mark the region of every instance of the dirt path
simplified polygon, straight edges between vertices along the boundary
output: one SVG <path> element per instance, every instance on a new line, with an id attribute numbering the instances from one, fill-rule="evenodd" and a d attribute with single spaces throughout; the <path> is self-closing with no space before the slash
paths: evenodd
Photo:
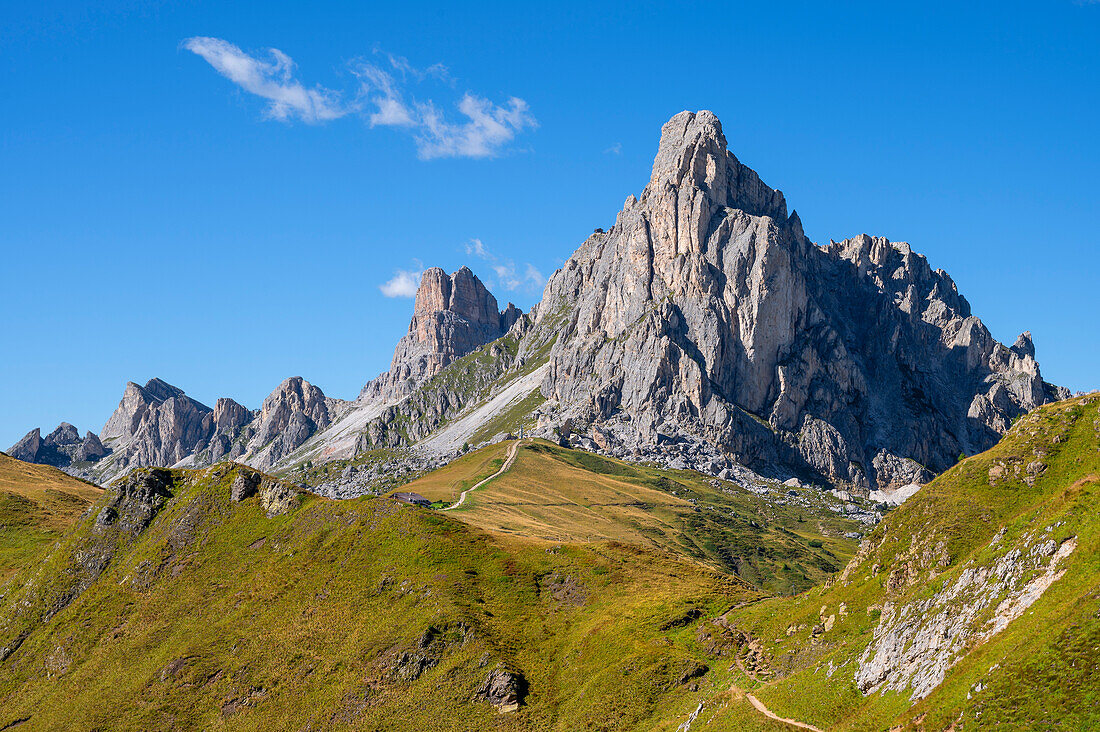
<path id="1" fill-rule="evenodd" d="M 812 732 L 825 732 L 817 727 L 809 724 L 790 719 L 780 717 L 769 710 L 760 700 L 750 693 L 744 691 L 735 686 L 730 689 L 735 695 L 740 694 L 745 696 L 755 709 L 770 719 L 799 728 L 809 730 Z"/>
<path id="2" fill-rule="evenodd" d="M 505 462 L 497 472 L 490 476 L 483 479 L 471 487 L 463 491 L 456 502 L 442 510 L 451 510 L 460 507 L 466 499 L 468 493 L 476 489 L 499 476 L 508 470 L 513 463 L 516 457 L 520 443 L 518 439 L 509 449 Z"/>

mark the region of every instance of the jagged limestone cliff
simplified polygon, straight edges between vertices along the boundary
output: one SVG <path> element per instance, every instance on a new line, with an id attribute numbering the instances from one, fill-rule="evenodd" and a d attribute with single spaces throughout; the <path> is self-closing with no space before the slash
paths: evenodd
<path id="1" fill-rule="evenodd" d="M 788 215 L 785 199 L 731 154 L 717 117 L 707 111 L 678 114 L 664 126 L 651 178 L 639 199 L 630 195 L 609 232 L 596 231 L 548 282 L 538 314 L 566 311 L 570 316 L 553 350 L 542 391 L 569 419 L 584 424 L 598 424 L 625 447 L 655 442 L 658 432 L 684 432 L 713 441 L 753 468 L 764 469 L 777 465 L 861 487 L 920 482 L 950 466 L 961 452 L 969 454 L 989 448 L 1014 417 L 1063 393 L 1043 382 L 1027 334 L 1011 349 L 996 343 L 949 278 L 906 245 L 866 235 L 820 247 L 805 237 L 797 213 Z"/>

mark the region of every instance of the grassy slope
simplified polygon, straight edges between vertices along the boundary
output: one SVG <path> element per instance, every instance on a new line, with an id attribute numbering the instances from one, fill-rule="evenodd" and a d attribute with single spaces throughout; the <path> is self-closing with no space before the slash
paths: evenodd
<path id="1" fill-rule="evenodd" d="M 0 581 L 6 579 L 20 567 L 30 563 L 47 544 L 58 539 L 102 493 L 100 488 L 72 477 L 53 467 L 26 463 L 0 453 Z"/>
<path id="2" fill-rule="evenodd" d="M 33 616 L 30 635 L 0 667 L 0 726 L 29 716 L 21 730 L 64 728 L 387 729 L 608 729 L 673 728 L 690 712 L 694 697 L 683 677 L 707 661 L 690 626 L 667 622 L 686 613 L 713 615 L 756 594 L 738 581 L 640 548 L 611 543 L 563 547 L 490 536 L 446 515 L 405 507 L 383 498 L 336 502 L 312 497 L 288 515 L 267 519 L 254 497 L 236 506 L 227 499 L 234 472 L 179 472 L 171 501 L 137 539 L 107 538 L 96 528 L 94 511 L 38 566 L 26 568 L 1 599 L 0 644 L 7 646 L 20 623 Z M 521 711 L 503 715 L 475 696 L 479 687 L 498 662 L 525 674 L 530 692 Z M 104 573 L 68 606 L 51 616 L 87 557 L 113 542 L 119 548 Z M 399 679 L 401 653 L 424 654 L 438 662 L 413 681 Z M 419 641 L 431 627 L 437 632 L 425 651 Z"/>
<path id="3" fill-rule="evenodd" d="M 814 495 L 811 507 L 781 506 L 723 482 L 725 489 L 713 487 L 710 478 L 688 471 L 667 471 L 639 466 L 577 450 L 564 449 L 543 440 L 522 446 L 510 471 L 468 495 L 466 503 L 452 514 L 486 531 L 553 541 L 576 542 L 615 540 L 675 554 L 719 570 L 734 573 L 768 592 L 783 593 L 805 589 L 841 568 L 852 554 L 855 542 L 842 536 L 861 527 L 825 508 L 822 497 Z M 504 445 L 494 445 L 404 487 L 434 500 L 452 500 L 463 489 L 494 472 L 505 451 Z"/>
<path id="4" fill-rule="evenodd" d="M 818 587 L 794 599 L 764 601 L 730 614 L 732 623 L 762 641 L 768 652 L 771 674 L 734 674 L 734 683 L 754 691 L 775 713 L 831 729 L 883 729 L 896 725 L 918 729 L 970 729 L 998 724 L 1013 728 L 1049 728 L 1084 729 L 1100 727 L 1100 679 L 1093 672 L 1100 662 L 1100 584 L 1096 557 L 1100 554 L 1100 399 L 1093 397 L 1053 404 L 1023 417 L 995 449 L 966 460 L 931 483 L 891 515 L 869 537 L 873 551 L 852 566 L 848 580 Z M 951 585 L 964 569 L 985 566 L 1035 534 L 1060 542 L 1076 535 L 1079 546 L 1063 565 L 1068 569 L 1025 614 L 983 644 L 974 645 L 928 697 L 911 706 L 908 693 L 884 692 L 862 696 L 853 679 L 860 655 L 870 641 L 885 601 L 900 606 Z M 744 702 L 716 703 L 714 725 L 753 725 L 760 716 Z M 892 571 L 910 564 L 916 572 L 913 584 L 890 590 L 886 585 Z M 918 559 L 942 542 L 950 559 L 946 567 Z M 836 615 L 835 626 L 815 641 L 810 634 L 823 615 Z M 1046 467 L 1030 487 L 1024 480 L 1028 465 L 1040 460 Z M 990 470 L 999 464 L 1007 466 L 1005 477 L 990 484 Z M 1003 538 L 992 548 L 988 544 L 1003 526 Z M 839 616 L 839 603 L 845 603 L 847 615 Z"/>
<path id="5" fill-rule="evenodd" d="M 400 490 L 416 492 L 435 502 L 448 504 L 458 499 L 462 491 L 496 472 L 503 464 L 509 443 L 500 442 L 470 453 L 455 460 L 445 466 L 403 486 Z"/>

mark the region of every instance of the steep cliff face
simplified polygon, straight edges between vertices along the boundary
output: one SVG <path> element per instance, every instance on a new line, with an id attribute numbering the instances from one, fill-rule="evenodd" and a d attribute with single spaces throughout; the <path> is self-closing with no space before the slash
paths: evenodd
<path id="1" fill-rule="evenodd" d="M 779 464 L 859 486 L 889 485 L 924 479 L 952 464 L 959 453 L 987 449 L 1018 414 L 1057 395 L 1042 381 L 1027 334 L 1011 349 L 996 343 L 944 272 L 934 270 L 907 245 L 865 235 L 819 248 L 805 237 L 797 213 L 788 215 L 784 195 L 766 185 L 730 152 L 717 117 L 705 112 L 678 114 L 664 126 L 651 178 L 640 198 L 629 197 L 610 232 L 595 232 L 548 282 L 535 325 L 550 313 L 570 313 L 552 353 L 542 392 L 575 421 L 603 424 L 624 443 L 655 441 L 658 430 L 686 432 L 712 439 L 753 468 Z"/>
<path id="2" fill-rule="evenodd" d="M 336 400 L 327 399 L 319 388 L 300 377 L 293 377 L 285 380 L 264 400 L 259 415 L 249 427 L 253 434 L 246 448 L 244 461 L 256 467 L 269 468 L 299 447 L 315 433 L 328 427 L 331 423 Z"/>
<path id="3" fill-rule="evenodd" d="M 189 456 L 210 439 L 213 429 L 213 409 L 189 397 L 179 389 L 155 377 L 143 387 L 130 381 L 126 386 L 120 404 L 101 430 L 101 439 L 114 450 L 107 464 L 101 466 L 105 477 L 118 475 L 130 467 L 143 466 L 171 466 Z"/>
<path id="4" fill-rule="evenodd" d="M 361 394 L 361 399 L 393 399 L 407 395 L 416 387 L 458 359 L 484 344 L 499 338 L 518 320 L 522 313 L 510 302 L 504 311 L 500 311 L 495 298 L 469 268 L 463 267 L 449 276 L 439 267 L 425 270 L 416 296 L 413 315 L 408 332 L 397 344 L 390 371 L 367 384 Z"/>

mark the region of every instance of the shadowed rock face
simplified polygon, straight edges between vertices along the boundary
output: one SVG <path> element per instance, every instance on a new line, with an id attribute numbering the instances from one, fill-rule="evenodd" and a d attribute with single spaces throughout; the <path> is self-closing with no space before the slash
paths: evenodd
<path id="1" fill-rule="evenodd" d="M 7 451 L 9 455 L 23 461 L 65 468 L 75 463 L 87 463 L 96 461 L 105 456 L 108 452 L 94 433 L 86 432 L 85 437 L 81 438 L 76 427 L 63 421 L 53 432 L 43 439 L 39 428 L 35 428 Z"/>
<path id="2" fill-rule="evenodd" d="M 502 336 L 523 314 L 511 302 L 503 312 L 499 311 L 496 299 L 468 267 L 463 267 L 449 276 L 440 268 L 430 268 L 424 272 L 417 294 L 408 333 L 397 343 L 390 371 L 364 386 L 361 397 L 395 398 L 410 393 L 416 385 L 428 379 L 453 362 L 482 345 Z"/>
<path id="3" fill-rule="evenodd" d="M 213 410 L 188 396 L 181 390 L 159 379 L 152 379 L 143 387 L 131 382 L 127 384 L 120 404 L 104 426 L 100 437 L 113 446 L 112 474 L 117 475 L 128 467 L 145 466 L 171 466 L 189 456 L 199 447 L 205 445 L 213 434 Z"/>
<path id="4" fill-rule="evenodd" d="M 263 402 L 259 415 L 249 428 L 255 434 L 248 443 L 246 458 L 248 464 L 261 468 L 270 467 L 300 446 L 316 432 L 329 426 L 332 420 L 330 402 L 319 388 L 300 377 L 293 377 L 283 381 Z"/>
<path id="5" fill-rule="evenodd" d="M 41 432 L 40 428 L 35 428 L 7 450 L 9 456 L 25 462 L 29 462 L 34 463 L 39 462 L 37 458 L 42 444 Z"/>
<path id="6" fill-rule="evenodd" d="M 807 240 L 797 214 L 787 215 L 785 199 L 730 153 L 718 119 L 706 111 L 678 114 L 664 126 L 650 181 L 639 198 L 629 197 L 610 231 L 594 233 L 548 282 L 537 320 L 568 313 L 542 389 L 574 421 L 603 423 L 617 440 L 653 444 L 657 428 L 706 436 L 754 468 L 782 465 L 861 486 L 898 484 L 946 469 L 959 453 L 985 450 L 1006 430 L 1013 416 L 1065 393 L 1042 382 L 1028 333 L 1009 349 L 994 340 L 947 275 L 904 244 L 865 235 L 820 247 Z"/>

